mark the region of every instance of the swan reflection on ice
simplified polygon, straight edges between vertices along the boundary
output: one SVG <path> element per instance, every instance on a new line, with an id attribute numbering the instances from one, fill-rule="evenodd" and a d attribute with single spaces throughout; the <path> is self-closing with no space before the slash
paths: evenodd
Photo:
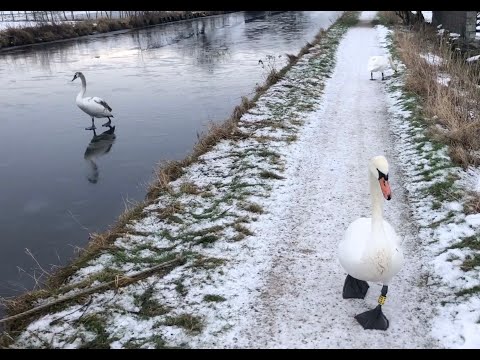
<path id="1" fill-rule="evenodd" d="M 94 135 L 93 136 L 84 153 L 84 158 L 87 163 L 89 167 L 89 172 L 87 178 L 90 183 L 97 183 L 99 178 L 99 171 L 98 166 L 95 161 L 99 157 L 109 153 L 111 149 L 116 138 L 115 131 L 115 126 L 113 127 L 109 126 L 109 130 L 97 135 L 95 129 L 92 129 Z"/>

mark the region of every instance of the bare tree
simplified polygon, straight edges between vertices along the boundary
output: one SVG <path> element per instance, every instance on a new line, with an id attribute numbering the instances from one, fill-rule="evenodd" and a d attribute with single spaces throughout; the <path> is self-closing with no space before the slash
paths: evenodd
<path id="1" fill-rule="evenodd" d="M 416 11 L 416 14 L 410 11 L 395 11 L 396 15 L 400 17 L 401 18 L 404 25 L 411 25 L 419 23 L 424 23 L 425 21 L 424 17 L 421 11 Z"/>

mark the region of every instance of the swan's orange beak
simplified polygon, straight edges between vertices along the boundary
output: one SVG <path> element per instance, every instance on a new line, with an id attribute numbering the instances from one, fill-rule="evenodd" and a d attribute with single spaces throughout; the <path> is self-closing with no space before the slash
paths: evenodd
<path id="1" fill-rule="evenodd" d="M 391 198 L 391 191 L 390 186 L 388 181 L 383 178 L 381 178 L 380 180 L 379 178 L 380 187 L 384 197 L 386 200 L 390 200 Z"/>

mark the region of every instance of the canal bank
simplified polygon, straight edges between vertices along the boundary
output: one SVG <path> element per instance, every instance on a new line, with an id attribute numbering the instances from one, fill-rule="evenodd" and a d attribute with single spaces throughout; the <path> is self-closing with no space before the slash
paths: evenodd
<path id="1" fill-rule="evenodd" d="M 185 160 L 169 164 L 158 171 L 158 182 L 152 185 L 147 201 L 128 211 L 108 233 L 92 234 L 92 242 L 76 261 L 53 276 L 43 291 L 29 293 L 8 303 L 15 312 L 23 312 L 31 308 L 100 284 L 126 285 L 125 279 L 135 273 L 146 271 L 165 262 L 168 266 L 144 280 L 129 285 L 121 289 L 135 288 L 142 309 L 137 315 L 144 320 L 144 311 L 153 311 L 149 316 L 167 316 L 161 322 L 169 328 L 180 324 L 179 330 L 195 333 L 206 326 L 200 315 L 187 309 L 194 304 L 179 307 L 177 316 L 171 313 L 170 305 L 160 306 L 150 285 L 139 293 L 137 287 L 144 288 L 144 281 L 158 283 L 159 279 L 179 301 L 194 291 L 190 285 L 202 287 L 205 281 L 222 274 L 239 260 L 231 257 L 238 249 L 246 247 L 251 231 L 247 228 L 262 215 L 263 209 L 254 199 L 267 197 L 273 183 L 282 178 L 283 156 L 278 150 L 295 142 L 297 132 L 304 122 L 292 115 L 313 109 L 322 88 L 322 81 L 332 69 L 335 49 L 341 36 L 352 22 L 352 14 L 347 14 L 326 32 L 322 31 L 295 56 L 291 56 L 291 64 L 280 71 L 271 73 L 266 85 L 257 88 L 257 95 L 250 101 L 245 98 L 240 106 L 236 108 L 230 120 L 213 128 L 196 146 L 192 155 Z M 264 123 L 248 120 L 248 115 L 264 110 L 267 105 L 278 116 L 287 111 L 282 117 Z M 207 293 L 204 300 L 209 313 L 214 310 L 211 306 L 224 303 L 222 294 Z M 289 104 L 275 104 L 275 95 L 280 89 L 289 93 Z M 61 305 L 68 314 L 70 306 L 87 308 L 78 302 L 81 296 Z M 81 337 L 74 341 L 78 346 L 88 345 L 90 336 L 83 339 L 88 343 L 82 343 Z M 144 343 L 160 340 L 156 338 L 137 340 Z M 103 297 L 112 290 L 91 295 Z M 25 318 L 14 322 L 23 328 Z M 90 301 L 89 309 L 98 308 Z M 87 316 L 92 322 L 97 315 Z M 14 332 L 10 322 L 8 333 Z M 291 79 L 281 79 L 288 74 Z M 138 341 L 130 338 L 129 343 Z M 225 159 L 216 162 L 217 157 Z M 228 252 L 222 255 L 222 249 Z M 168 278 L 175 274 L 175 279 Z"/>

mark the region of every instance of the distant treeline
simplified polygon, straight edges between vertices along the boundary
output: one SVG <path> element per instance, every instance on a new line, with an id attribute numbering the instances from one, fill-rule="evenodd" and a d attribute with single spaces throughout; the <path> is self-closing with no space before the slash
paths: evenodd
<path id="1" fill-rule="evenodd" d="M 0 15 L 0 21 L 10 22 L 23 21 L 33 21 L 35 25 L 26 27 L 8 27 L 0 32 L 0 48 L 4 48 L 72 38 L 119 30 L 137 28 L 193 18 L 209 16 L 227 13 L 227 11 L 140 11 L 84 12 L 71 12 L 63 11 L 49 12 L 45 11 L 37 12 L 8 12 L 2 11 Z"/>

